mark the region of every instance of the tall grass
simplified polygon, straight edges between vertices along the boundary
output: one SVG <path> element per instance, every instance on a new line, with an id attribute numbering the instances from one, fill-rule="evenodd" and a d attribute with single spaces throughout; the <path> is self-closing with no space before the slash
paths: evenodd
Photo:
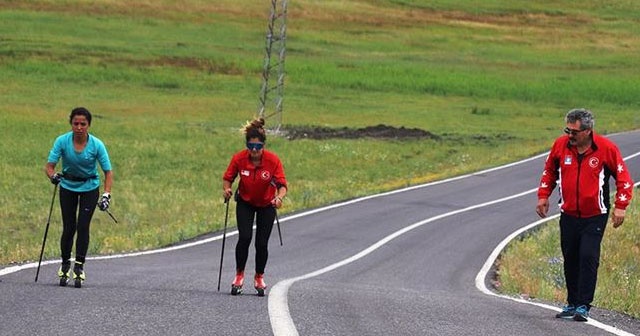
<path id="1" fill-rule="evenodd" d="M 510 294 L 526 294 L 530 297 L 559 302 L 566 302 L 566 293 L 562 254 L 560 248 L 558 219 L 545 224 L 532 234 L 510 243 L 500 258 L 499 282 L 501 291 Z M 640 319 L 640 269 L 637 260 L 640 250 L 638 239 L 640 235 L 640 204 L 637 200 L 640 195 L 640 191 L 636 188 L 634 194 L 635 200 L 627 210 L 625 223 L 617 229 L 608 224 L 603 240 L 597 287 L 593 304 L 598 307 L 602 307 L 626 313 Z"/>

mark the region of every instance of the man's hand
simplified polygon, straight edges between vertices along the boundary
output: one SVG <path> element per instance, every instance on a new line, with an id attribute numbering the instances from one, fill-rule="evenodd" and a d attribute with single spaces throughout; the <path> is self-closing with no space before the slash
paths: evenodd
<path id="1" fill-rule="evenodd" d="M 626 215 L 626 210 L 619 209 L 615 208 L 613 212 L 612 219 L 613 224 L 614 228 L 616 228 L 622 225 L 624 221 L 625 213 Z"/>
<path id="2" fill-rule="evenodd" d="M 549 207 L 549 203 L 548 199 L 539 199 L 536 208 L 536 213 L 537 213 L 539 217 L 543 218 L 547 215 Z"/>

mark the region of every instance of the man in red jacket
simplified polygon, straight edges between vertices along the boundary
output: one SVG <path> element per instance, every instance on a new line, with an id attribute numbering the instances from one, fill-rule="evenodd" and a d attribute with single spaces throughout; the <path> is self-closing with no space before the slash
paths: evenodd
<path id="1" fill-rule="evenodd" d="M 615 229 L 624 222 L 626 208 L 629 204 L 632 196 L 633 182 L 618 148 L 611 140 L 596 134 L 593 129 L 594 119 L 591 111 L 584 109 L 572 109 L 565 117 L 566 126 L 564 130 L 566 134 L 555 141 L 547 158 L 538 191 L 538 200 L 536 211 L 540 217 L 546 217 L 549 207 L 549 197 L 555 187 L 559 184 L 560 202 L 560 231 L 561 247 L 564 259 L 564 270 L 567 292 L 567 303 L 556 317 L 571 319 L 578 321 L 587 321 L 595 291 L 600 255 L 600 247 L 609 215 L 610 205 L 609 178 L 613 177 L 617 183 L 612 222 Z"/>

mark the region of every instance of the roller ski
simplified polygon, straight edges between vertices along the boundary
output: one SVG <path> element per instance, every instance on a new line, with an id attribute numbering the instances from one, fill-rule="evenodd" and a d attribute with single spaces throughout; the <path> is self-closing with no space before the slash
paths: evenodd
<path id="1" fill-rule="evenodd" d="M 83 263 L 76 262 L 74 266 L 73 272 L 74 286 L 76 288 L 81 288 L 83 283 L 84 282 L 86 277 L 83 268 Z"/>
<path id="2" fill-rule="evenodd" d="M 263 297 L 265 294 L 266 287 L 267 287 L 264 281 L 264 274 L 260 273 L 256 273 L 254 277 L 254 286 L 257 292 L 257 296 Z"/>
<path id="3" fill-rule="evenodd" d="M 70 275 L 70 263 L 71 262 L 67 261 L 62 263 L 60 268 L 59 269 L 57 274 L 59 278 L 59 286 L 65 287 L 68 284 Z"/>
<path id="4" fill-rule="evenodd" d="M 244 279 L 244 272 L 242 271 L 237 271 L 235 278 L 232 284 L 231 295 L 237 295 L 242 294 L 242 290 Z"/>

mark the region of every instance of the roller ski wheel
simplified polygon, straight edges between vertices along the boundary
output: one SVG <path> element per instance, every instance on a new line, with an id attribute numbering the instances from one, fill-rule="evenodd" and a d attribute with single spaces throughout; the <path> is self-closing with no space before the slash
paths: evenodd
<path id="1" fill-rule="evenodd" d="M 67 286 L 67 285 L 69 281 L 69 276 L 70 264 L 68 263 L 63 263 L 58 271 L 57 276 L 58 274 L 59 280 L 59 286 L 63 287 Z"/>
<path id="2" fill-rule="evenodd" d="M 233 286 L 232 284 L 231 295 L 233 295 L 234 296 L 242 294 L 242 287 Z"/>
<path id="3" fill-rule="evenodd" d="M 81 263 L 76 263 L 74 267 L 73 273 L 74 285 L 75 288 L 81 288 L 86 278 L 86 276 Z"/>
<path id="4" fill-rule="evenodd" d="M 231 295 L 238 295 L 242 294 L 242 290 L 244 279 L 244 272 L 242 271 L 237 271 L 236 275 L 232 284 Z"/>
<path id="5" fill-rule="evenodd" d="M 254 278 L 254 287 L 257 293 L 257 296 L 261 297 L 265 296 L 265 291 L 267 287 L 264 281 L 264 274 L 256 274 Z"/>

